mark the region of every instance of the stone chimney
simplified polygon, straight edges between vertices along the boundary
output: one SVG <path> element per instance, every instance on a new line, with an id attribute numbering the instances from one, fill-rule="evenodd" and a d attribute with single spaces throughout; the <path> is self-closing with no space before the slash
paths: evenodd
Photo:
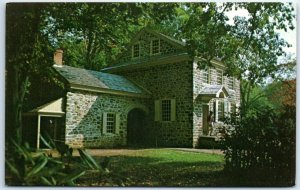
<path id="1" fill-rule="evenodd" d="M 57 66 L 62 66 L 63 64 L 63 50 L 61 49 L 57 49 L 54 54 L 54 64 Z"/>

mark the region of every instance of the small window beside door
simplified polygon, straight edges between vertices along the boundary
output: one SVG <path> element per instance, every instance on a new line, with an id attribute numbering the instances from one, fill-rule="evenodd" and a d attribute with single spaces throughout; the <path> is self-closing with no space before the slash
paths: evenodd
<path id="1" fill-rule="evenodd" d="M 111 113 L 103 113 L 103 134 L 118 134 L 119 132 L 120 115 L 121 114 Z"/>

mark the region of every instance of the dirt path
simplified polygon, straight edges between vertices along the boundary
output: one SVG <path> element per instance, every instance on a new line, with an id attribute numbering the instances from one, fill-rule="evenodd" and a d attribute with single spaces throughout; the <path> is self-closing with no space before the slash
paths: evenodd
<path id="1" fill-rule="evenodd" d="M 140 152 L 144 151 L 145 149 L 146 148 L 134 149 L 130 149 L 125 148 L 121 149 L 86 149 L 87 152 L 92 156 L 117 156 L 121 155 L 128 156 L 138 156 Z M 217 149 L 201 149 L 183 148 L 159 148 L 162 149 L 166 149 L 180 151 L 188 152 L 203 153 L 217 154 L 222 155 L 223 153 L 221 150 Z M 59 156 L 59 153 L 55 150 L 48 150 L 47 153 L 51 153 L 54 157 Z M 73 156 L 79 156 L 79 152 L 76 150 L 73 151 Z M 157 149 L 150 149 L 146 149 L 149 150 L 158 150 Z"/>

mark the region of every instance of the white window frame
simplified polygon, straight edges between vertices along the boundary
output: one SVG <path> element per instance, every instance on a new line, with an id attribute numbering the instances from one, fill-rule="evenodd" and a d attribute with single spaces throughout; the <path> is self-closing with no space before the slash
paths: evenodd
<path id="1" fill-rule="evenodd" d="M 140 43 L 136 43 L 132 45 L 132 57 L 133 59 L 138 58 L 140 57 L 141 51 L 141 47 Z M 137 44 L 139 48 L 138 52 L 138 56 L 135 56 L 135 47 Z"/>
<path id="2" fill-rule="evenodd" d="M 176 120 L 176 100 L 174 99 L 158 99 L 160 100 L 155 100 L 155 121 L 166 122 L 171 122 Z M 162 102 L 168 100 L 170 101 L 170 120 L 163 120 L 163 107 Z"/>
<path id="3" fill-rule="evenodd" d="M 209 67 L 206 71 L 205 68 L 203 71 L 202 69 L 201 78 L 202 83 L 206 84 L 210 84 L 211 70 Z M 205 75 L 207 75 L 207 79 L 206 77 L 204 78 Z"/>
<path id="4" fill-rule="evenodd" d="M 120 122 L 120 114 L 112 112 L 104 112 L 103 115 L 103 134 L 119 134 Z M 109 114 L 113 115 L 114 123 L 113 127 L 113 131 L 111 132 L 106 131 L 108 130 L 108 123 L 111 121 L 108 121 L 108 116 Z"/>
<path id="5" fill-rule="evenodd" d="M 161 50 L 160 45 L 161 47 L 160 39 L 153 39 L 151 40 L 150 49 L 150 55 L 155 55 L 160 54 L 161 51 L 159 50 Z M 157 53 L 153 53 L 153 41 L 157 41 L 156 40 L 158 41 L 158 52 Z"/>
<path id="6" fill-rule="evenodd" d="M 218 110 L 217 115 L 218 115 L 217 120 L 220 121 L 222 119 L 224 119 L 225 114 L 225 110 L 224 106 L 225 108 L 224 104 L 225 104 L 223 100 L 218 100 L 217 105 L 216 103 L 217 108 L 217 112 Z M 221 116 L 222 114 L 222 118 Z"/>
<path id="7" fill-rule="evenodd" d="M 213 104 L 213 109 L 215 120 L 215 122 L 224 122 L 222 121 L 220 120 L 223 119 L 227 116 L 228 116 L 227 113 L 228 115 L 230 108 L 230 104 L 228 100 L 224 99 L 215 99 L 215 100 Z M 220 117 L 220 113 L 222 114 L 223 118 Z M 220 108 L 222 109 L 220 112 Z M 218 105 L 221 104 L 221 106 Z"/>

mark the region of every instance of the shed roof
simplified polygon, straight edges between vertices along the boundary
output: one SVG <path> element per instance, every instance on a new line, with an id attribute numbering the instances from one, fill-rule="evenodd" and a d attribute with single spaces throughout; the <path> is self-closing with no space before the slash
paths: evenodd
<path id="1" fill-rule="evenodd" d="M 204 86 L 197 95 L 203 102 L 207 102 L 207 103 L 213 98 L 225 98 L 229 96 L 228 90 L 222 85 L 206 85 L 208 86 Z"/>
<path id="2" fill-rule="evenodd" d="M 210 85 L 203 87 L 204 88 L 200 91 L 199 95 L 206 96 L 208 96 L 219 97 L 221 92 L 224 93 L 226 97 L 229 95 L 228 90 L 222 85 Z"/>
<path id="3" fill-rule="evenodd" d="M 54 66 L 55 70 L 64 78 L 66 79 L 71 86 L 74 85 L 85 87 L 87 87 L 87 91 L 90 87 L 90 89 L 100 89 L 104 90 L 124 92 L 138 94 L 147 94 L 147 93 L 135 84 L 130 81 L 124 77 L 118 75 L 105 73 L 96 71 L 83 69 L 81 68 L 77 68 L 65 65 L 59 67 L 58 66 Z"/>
<path id="4" fill-rule="evenodd" d="M 56 115 L 62 115 L 64 114 L 63 105 L 63 98 L 60 98 L 53 101 L 47 103 L 32 110 L 28 112 L 24 113 L 24 115 L 35 115 L 39 114 Z"/>

